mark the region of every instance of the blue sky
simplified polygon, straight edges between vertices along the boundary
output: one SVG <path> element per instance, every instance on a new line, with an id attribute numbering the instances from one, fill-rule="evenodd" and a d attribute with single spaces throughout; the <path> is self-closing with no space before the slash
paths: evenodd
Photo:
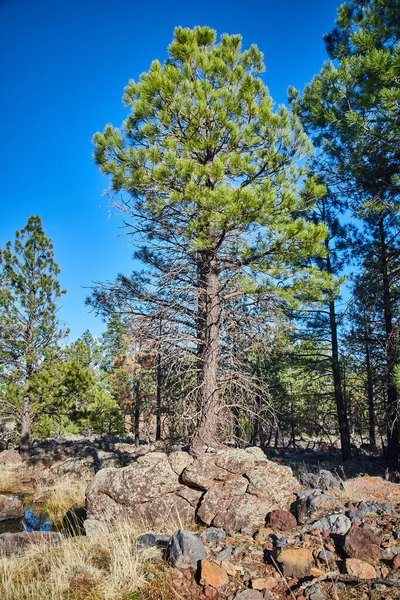
<path id="1" fill-rule="evenodd" d="M 264 80 L 276 102 L 285 103 L 287 86 L 293 85 L 301 89 L 319 69 L 326 57 L 322 37 L 333 25 L 339 0 L 247 0 L 203 0 L 199 2 L 180 0 L 138 2 L 134 0 L 0 0 L 0 114 L 1 122 L 0 167 L 1 171 L 0 196 L 1 207 L 0 248 L 9 239 L 13 239 L 15 230 L 23 227 L 31 214 L 40 214 L 46 234 L 53 240 L 56 260 L 61 268 L 61 283 L 68 293 L 63 298 L 59 316 L 71 329 L 71 339 L 76 339 L 87 327 L 97 336 L 105 326 L 83 304 L 93 282 L 113 279 L 118 272 L 129 273 L 132 269 L 131 250 L 120 229 L 120 218 L 110 215 L 107 200 L 102 194 L 108 183 L 93 163 L 91 137 L 109 121 L 118 127 L 127 114 L 121 102 L 123 89 L 130 78 L 136 79 L 156 57 L 163 61 L 175 26 L 209 25 L 220 33 L 241 33 L 245 47 L 255 42 L 263 52 L 266 65 Z"/>

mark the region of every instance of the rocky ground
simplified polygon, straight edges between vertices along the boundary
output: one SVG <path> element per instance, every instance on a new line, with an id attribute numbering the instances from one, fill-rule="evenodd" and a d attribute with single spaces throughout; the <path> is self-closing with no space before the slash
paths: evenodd
<path id="1" fill-rule="evenodd" d="M 325 449 L 320 452 L 327 460 L 304 460 L 315 457 L 315 453 L 300 452 L 303 460 L 294 460 L 295 452 L 280 453 L 270 461 L 259 448 L 231 449 L 204 453 L 194 456 L 185 449 L 166 443 L 137 448 L 125 440 L 104 437 L 62 442 L 50 441 L 35 445 L 31 462 L 23 464 L 16 452 L 9 450 L 0 453 L 0 511 L 0 523 L 22 518 L 26 498 L 39 504 L 46 499 L 46 487 L 63 478 L 79 478 L 86 488 L 86 513 L 82 513 L 82 529 L 74 532 L 80 539 L 106 535 L 115 522 L 127 519 L 137 524 L 136 552 L 145 554 L 149 548 L 155 548 L 151 559 L 146 559 L 145 577 L 137 590 L 133 581 L 131 599 L 153 600 L 217 598 L 247 600 L 282 598 L 321 600 L 332 598 L 400 598 L 400 485 L 376 474 L 384 474 L 384 465 L 372 455 L 362 455 L 347 468 L 359 476 L 346 479 L 344 471 L 321 469 L 321 465 L 334 467 L 337 459 L 335 453 L 330 464 Z M 33 543 L 63 545 L 66 532 L 5 533 L 0 535 L 0 551 L 7 556 L 22 556 Z M 101 598 L 87 593 L 75 598 Z M 284 461 L 295 467 L 296 477 Z"/>

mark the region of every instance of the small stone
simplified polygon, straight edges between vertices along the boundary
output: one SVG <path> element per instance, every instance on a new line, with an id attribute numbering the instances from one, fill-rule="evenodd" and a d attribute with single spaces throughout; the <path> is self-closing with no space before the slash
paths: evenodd
<path id="1" fill-rule="evenodd" d="M 222 562 L 221 560 L 221 568 L 225 570 L 228 575 L 232 577 L 236 576 L 236 569 L 234 565 L 231 562 L 223 560 Z"/>
<path id="2" fill-rule="evenodd" d="M 325 600 L 327 596 L 326 595 L 326 594 L 320 585 L 316 584 L 314 584 L 304 590 L 304 594 L 307 599 L 312 600 Z"/>
<path id="3" fill-rule="evenodd" d="M 297 521 L 293 514 L 285 510 L 277 509 L 270 512 L 268 518 L 270 527 L 283 531 L 289 530 L 295 528 L 297 525 Z"/>
<path id="4" fill-rule="evenodd" d="M 228 576 L 225 570 L 219 566 L 207 560 L 203 559 L 200 563 L 200 583 L 203 585 L 210 586 L 217 589 L 227 584 L 229 580 Z"/>
<path id="5" fill-rule="evenodd" d="M 364 579 L 371 579 L 376 578 L 376 571 L 374 567 L 368 563 L 359 559 L 355 558 L 349 558 L 345 560 L 345 570 L 347 574 Z"/>
<path id="6" fill-rule="evenodd" d="M 229 561 L 232 555 L 233 550 L 233 546 L 228 545 L 220 551 L 215 555 L 216 560 L 221 561 Z"/>
<path id="7" fill-rule="evenodd" d="M 380 541 L 369 529 L 353 527 L 346 536 L 343 548 L 347 556 L 351 558 L 357 558 L 372 564 L 378 561 L 380 557 Z"/>
<path id="8" fill-rule="evenodd" d="M 225 538 L 226 537 L 226 533 L 221 529 L 219 529 L 215 527 L 210 527 L 206 529 L 200 534 L 200 537 L 213 541 L 219 541 Z"/>
<path id="9" fill-rule="evenodd" d="M 310 576 L 315 578 L 324 575 L 325 572 L 322 570 L 316 567 L 312 567 L 310 570 L 309 575 Z"/>
<path id="10" fill-rule="evenodd" d="M 143 535 L 142 535 L 137 538 L 138 543 L 144 546 L 151 546 L 149 547 L 155 546 L 167 548 L 168 544 L 171 536 L 167 534 L 160 534 L 148 533 Z"/>
<path id="11" fill-rule="evenodd" d="M 347 534 L 351 527 L 351 523 L 350 519 L 346 516 L 341 514 L 335 514 L 323 518 L 315 522 L 310 526 L 303 528 L 307 531 L 311 531 L 313 529 L 319 529 L 322 531 L 328 531 L 332 533 L 343 535 Z"/>
<path id="12" fill-rule="evenodd" d="M 303 548 L 296 549 L 292 548 L 282 550 L 279 554 L 275 553 L 273 557 L 279 568 L 285 577 L 295 577 L 300 579 L 308 575 L 312 566 L 313 558 L 310 550 Z"/>
<path id="13" fill-rule="evenodd" d="M 261 592 L 256 590 L 247 589 L 245 590 L 241 590 L 237 592 L 236 593 L 234 597 L 235 600 L 264 600 L 264 596 Z"/>
<path id="14" fill-rule="evenodd" d="M 392 564 L 392 568 L 396 570 L 400 569 L 400 554 L 398 554 L 393 560 Z"/>
<path id="15" fill-rule="evenodd" d="M 218 593 L 216 589 L 215 589 L 210 586 L 206 586 L 204 590 L 204 594 L 206 597 L 207 598 L 214 599 L 218 597 Z"/>
<path id="16" fill-rule="evenodd" d="M 167 560 L 174 566 L 180 568 L 186 568 L 190 566 L 197 567 L 199 561 L 206 558 L 206 550 L 201 540 L 193 534 L 184 530 L 179 530 L 174 533 L 169 542 L 166 555 L 167 555 Z"/>
<path id="17" fill-rule="evenodd" d="M 249 528 L 245 527 L 241 529 L 241 534 L 244 535 L 252 537 L 254 533 L 254 531 Z"/>
<path id="18" fill-rule="evenodd" d="M 333 563 L 335 560 L 335 554 L 328 550 L 324 549 L 319 552 L 318 556 L 318 560 L 322 562 L 329 563 Z"/>
<path id="19" fill-rule="evenodd" d="M 373 589 L 379 591 L 385 591 L 387 588 L 387 586 L 383 584 L 379 583 L 374 583 L 372 586 Z"/>

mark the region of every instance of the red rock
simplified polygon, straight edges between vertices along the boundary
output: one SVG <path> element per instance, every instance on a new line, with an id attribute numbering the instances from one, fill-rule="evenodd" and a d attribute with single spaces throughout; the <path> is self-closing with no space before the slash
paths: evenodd
<path id="1" fill-rule="evenodd" d="M 380 557 L 380 541 L 372 532 L 367 529 L 363 528 L 352 527 L 350 531 L 346 536 L 344 546 L 344 551 L 348 557 L 362 560 L 372 564 L 378 562 Z"/>
<path id="2" fill-rule="evenodd" d="M 293 514 L 286 510 L 278 509 L 269 512 L 269 525 L 273 528 L 283 531 L 289 530 L 295 528 L 297 525 L 297 521 Z"/>
<path id="3" fill-rule="evenodd" d="M 393 560 L 392 564 L 392 568 L 397 570 L 400 569 L 400 554 L 398 554 Z"/>
<path id="4" fill-rule="evenodd" d="M 218 593 L 216 589 L 209 586 L 206 586 L 204 590 L 204 594 L 206 597 L 207 598 L 213 599 L 218 597 Z"/>
<path id="5" fill-rule="evenodd" d="M 203 558 L 200 563 L 200 583 L 206 586 L 210 586 L 214 588 L 219 588 L 227 584 L 229 580 L 228 576 L 225 570 L 219 566 Z"/>
<path id="6" fill-rule="evenodd" d="M 386 501 L 392 504 L 400 502 L 400 486 L 397 484 L 389 482 L 379 477 L 364 476 L 366 477 L 359 477 L 345 481 L 343 485 L 345 492 L 352 497 L 353 501 L 366 501 L 370 500 L 381 501 Z M 336 490 L 332 493 L 342 494 L 342 490 Z"/>

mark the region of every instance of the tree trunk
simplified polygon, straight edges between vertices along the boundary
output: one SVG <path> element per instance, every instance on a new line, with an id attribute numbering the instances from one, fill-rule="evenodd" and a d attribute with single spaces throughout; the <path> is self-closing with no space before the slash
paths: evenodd
<path id="1" fill-rule="evenodd" d="M 337 411 L 341 443 L 341 447 L 342 457 L 344 461 L 352 459 L 351 450 L 350 435 L 346 409 L 342 393 L 340 367 L 338 353 L 337 327 L 335 311 L 335 305 L 333 299 L 329 303 L 329 308 L 332 350 L 331 360 L 334 384 L 334 392 Z"/>
<path id="2" fill-rule="evenodd" d="M 381 250 L 380 262 L 381 266 L 382 283 L 384 314 L 386 341 L 386 347 L 387 381 L 386 379 L 387 393 L 386 418 L 388 433 L 388 442 L 387 457 L 388 463 L 391 468 L 396 468 L 398 464 L 399 452 L 399 429 L 398 418 L 397 393 L 394 381 L 394 372 L 396 364 L 396 347 L 392 339 L 392 333 L 393 329 L 389 278 L 388 273 L 388 260 L 383 215 L 380 216 L 379 223 L 379 230 Z"/>
<path id="3" fill-rule="evenodd" d="M 134 421 L 134 426 L 135 446 L 139 448 L 140 442 L 140 435 L 139 431 L 140 417 L 141 399 L 141 395 L 140 380 L 138 379 L 135 385 L 135 398 Z"/>
<path id="4" fill-rule="evenodd" d="M 162 379 L 161 375 L 161 355 L 158 351 L 157 358 L 156 377 L 157 381 L 156 400 L 156 441 L 161 440 L 161 383 Z"/>
<path id="5" fill-rule="evenodd" d="M 212 447 L 217 444 L 217 415 L 219 407 L 218 384 L 217 378 L 219 341 L 219 278 L 216 255 L 213 251 L 198 251 L 198 307 L 197 324 L 198 346 L 198 382 L 200 394 L 200 416 L 197 429 L 194 436 L 193 443 Z"/>
<path id="6" fill-rule="evenodd" d="M 342 458 L 344 461 L 352 459 L 351 450 L 350 433 L 346 408 L 342 391 L 340 367 L 339 362 L 337 327 L 335 308 L 335 303 L 332 297 L 329 301 L 329 314 L 332 352 L 331 353 L 331 361 L 334 384 L 334 394 L 337 411 L 341 445 Z M 328 273 L 332 275 L 332 269 L 329 246 L 329 242 L 327 239 L 325 243 L 327 249 L 326 268 Z"/>
<path id="7" fill-rule="evenodd" d="M 30 445 L 31 423 L 31 400 L 28 392 L 24 397 L 21 424 L 20 449 L 20 454 L 23 459 L 28 459 L 30 455 Z"/>
<path id="8" fill-rule="evenodd" d="M 372 375 L 371 369 L 370 354 L 369 344 L 367 340 L 365 345 L 366 359 L 367 381 L 368 412 L 369 418 L 369 443 L 371 448 L 374 449 L 376 448 L 375 426 L 375 416 L 374 395 Z"/>

